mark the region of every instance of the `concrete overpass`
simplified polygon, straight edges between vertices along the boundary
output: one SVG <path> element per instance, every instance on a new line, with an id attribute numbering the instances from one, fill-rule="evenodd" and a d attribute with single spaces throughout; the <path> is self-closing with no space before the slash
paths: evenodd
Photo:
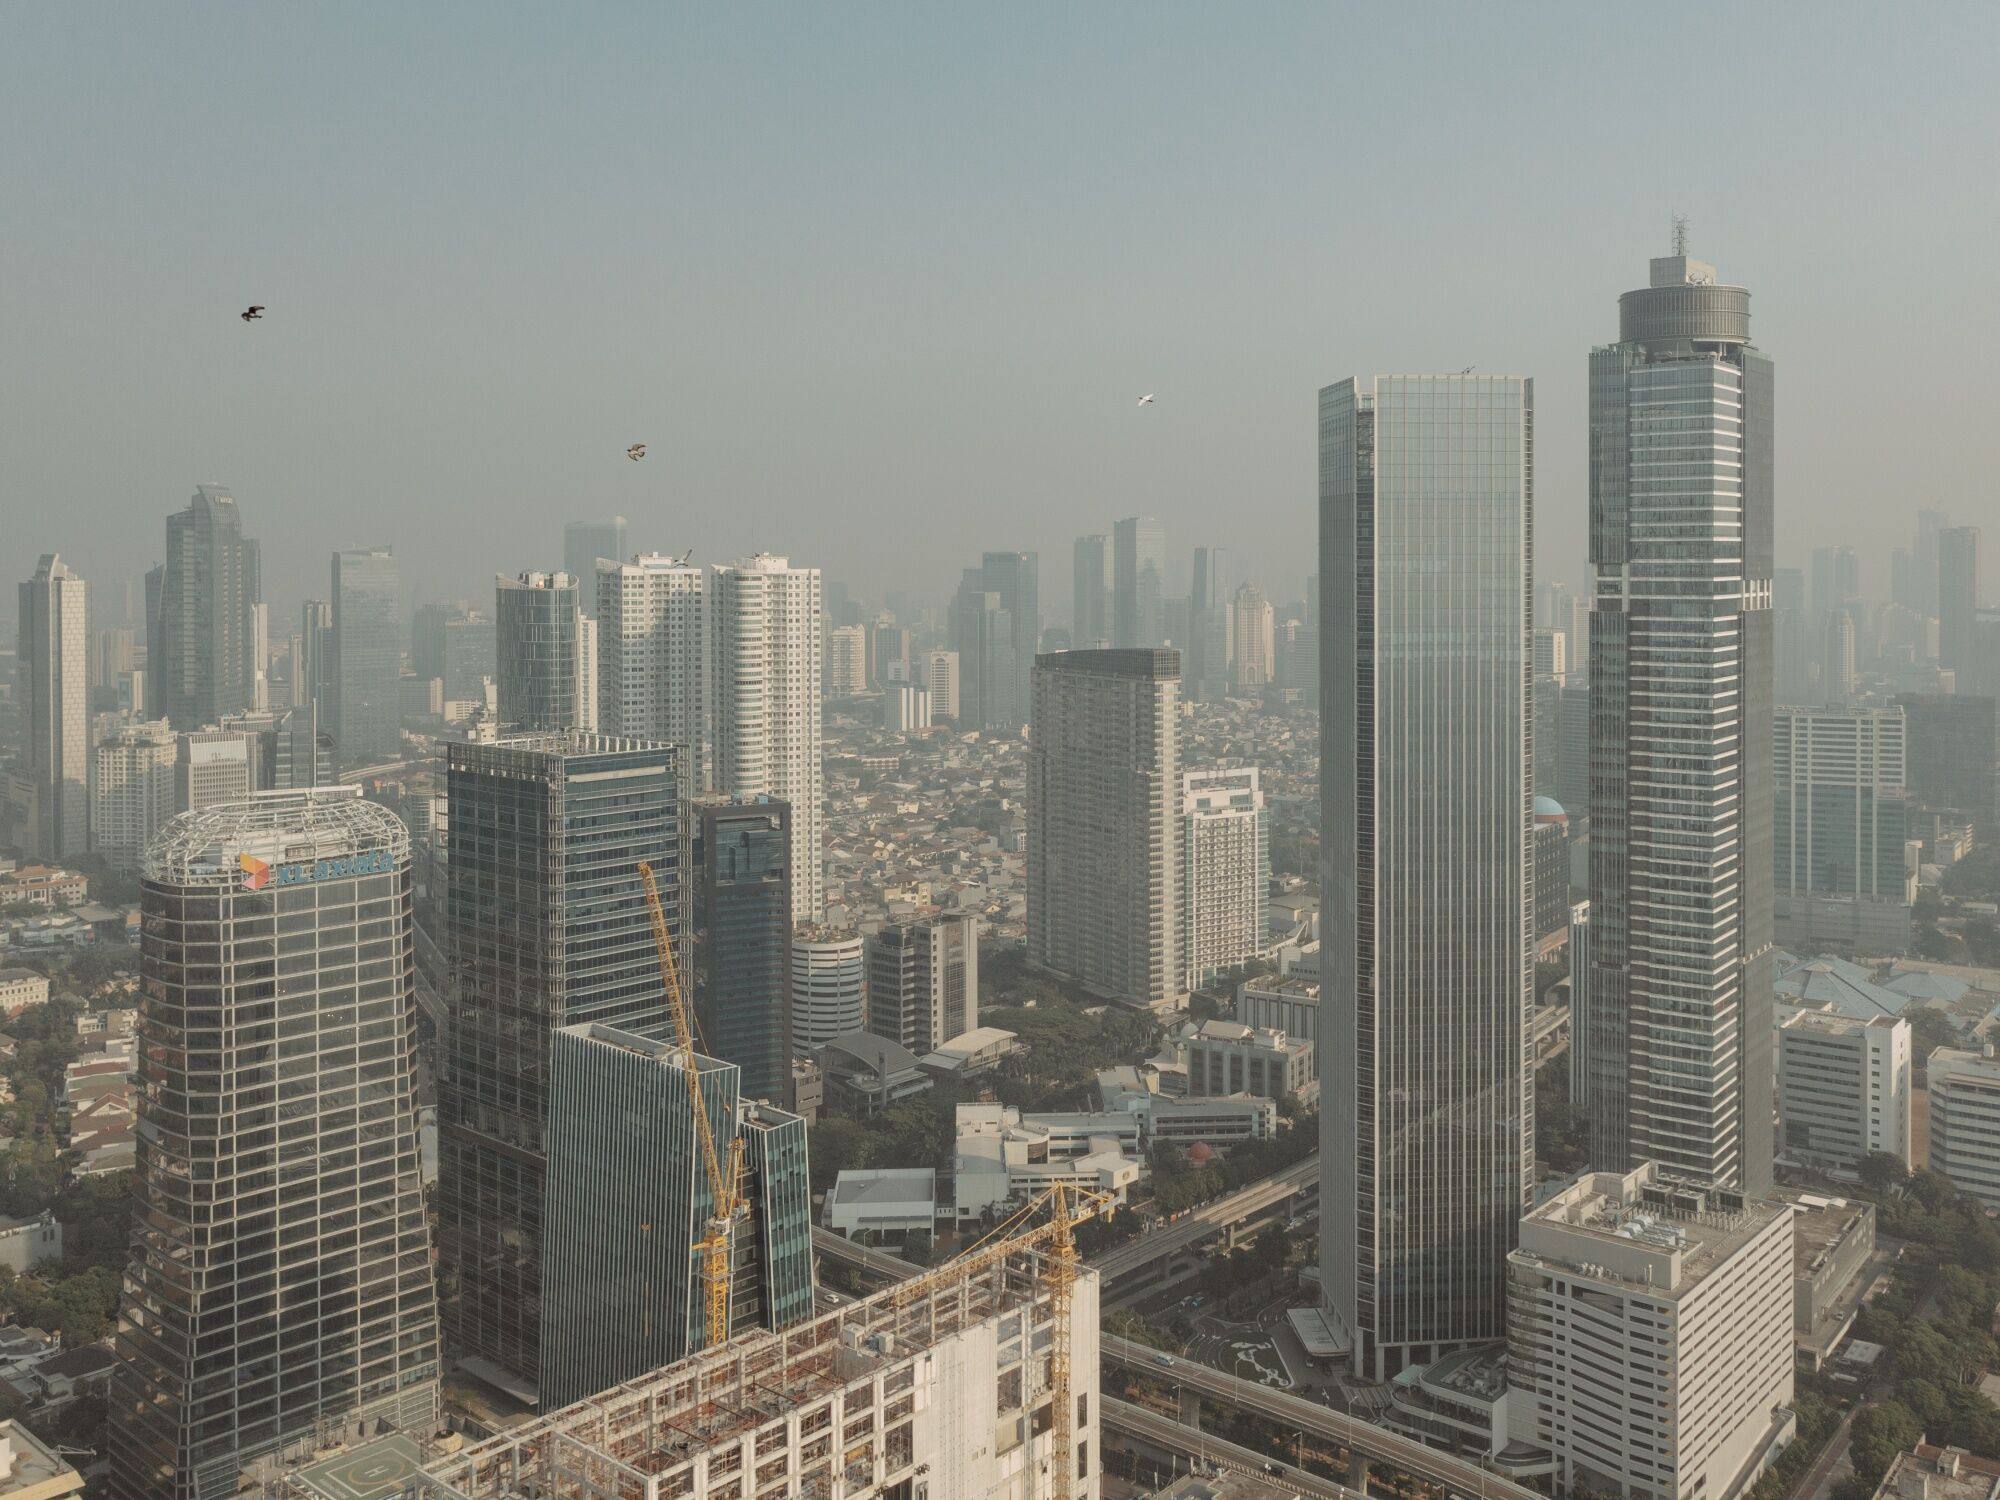
<path id="1" fill-rule="evenodd" d="M 1356 1491 L 1279 1460 L 1218 1438 L 1162 1416 L 1146 1408 L 1110 1398 L 1100 1397 L 1101 1425 L 1106 1434 L 1116 1434 L 1142 1448 L 1153 1448 L 1171 1457 L 1206 1463 L 1212 1467 L 1253 1476 L 1320 1500 L 1359 1500 Z"/>
<path id="2" fill-rule="evenodd" d="M 1101 1335 L 1101 1356 L 1105 1366 L 1120 1365 L 1177 1387 L 1184 1425 L 1197 1426 L 1201 1397 L 1272 1421 L 1281 1426 L 1341 1445 L 1350 1455 L 1348 1488 L 1365 1491 L 1370 1467 L 1376 1463 L 1443 1487 L 1448 1495 L 1466 1500 L 1547 1500 L 1536 1491 L 1501 1477 L 1475 1463 L 1424 1444 L 1373 1423 L 1335 1411 L 1282 1390 L 1259 1384 L 1108 1334 Z"/>
<path id="3" fill-rule="evenodd" d="M 1282 1208 L 1291 1209 L 1301 1197 L 1318 1193 L 1319 1159 L 1317 1152 L 1289 1168 L 1194 1209 L 1181 1221 L 1151 1229 L 1099 1256 L 1091 1262 L 1108 1287 L 1185 1252 L 1218 1235 L 1229 1235 L 1237 1225 Z"/>

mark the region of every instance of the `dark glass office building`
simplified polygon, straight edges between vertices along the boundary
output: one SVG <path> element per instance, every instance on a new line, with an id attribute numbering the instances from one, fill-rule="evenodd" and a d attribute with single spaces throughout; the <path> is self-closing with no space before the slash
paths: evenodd
<path id="1" fill-rule="evenodd" d="M 382 547 L 334 553 L 331 565 L 332 628 L 330 675 L 333 692 L 325 705 L 340 761 L 352 765 L 401 757 L 400 718 L 401 645 L 403 636 L 400 573 L 392 550 Z"/>
<path id="2" fill-rule="evenodd" d="M 121 1304 L 108 1432 L 114 1494 L 125 1500 L 205 1500 L 238 1494 L 241 1471 L 315 1446 L 331 1426 L 379 1421 L 420 1433 L 436 1424 L 439 1368 L 436 1304 L 418 1158 L 409 838 L 400 821 L 350 788 L 323 788 L 211 806 L 172 821 L 149 846 L 143 862 L 136 1237 Z"/>
<path id="3" fill-rule="evenodd" d="M 530 572 L 512 580 L 502 577 L 496 580 L 496 693 L 499 722 L 506 731 L 520 733 L 573 730 L 585 723 L 582 627 L 580 585 L 573 575 Z"/>
<path id="4" fill-rule="evenodd" d="M 196 730 L 253 707 L 255 678 L 265 664 L 254 659 L 255 611 L 262 599 L 260 544 L 244 535 L 237 503 L 220 485 L 201 484 L 185 509 L 168 517 L 166 524 L 166 559 L 158 592 L 157 631 L 149 626 L 148 692 L 178 731 Z M 149 611 L 154 592 L 148 575 Z"/>
<path id="5" fill-rule="evenodd" d="M 444 904 L 445 1044 L 439 1059 L 439 1220 L 448 1345 L 475 1373 L 532 1402 L 540 1385 L 541 1269 L 551 1035 L 562 1027 L 591 1022 L 663 1036 L 669 1020 L 637 863 L 652 863 L 676 943 L 682 931 L 685 858 L 683 751 L 673 745 L 571 732 L 445 746 L 448 882 Z"/>
<path id="6" fill-rule="evenodd" d="M 782 1104 L 790 1100 L 793 1029 L 791 995 L 792 930 L 789 803 L 773 798 L 702 802 L 699 808 L 699 869 L 696 902 L 696 1021 L 702 1044 L 712 1055 L 741 1069 L 743 1095 Z"/>
<path id="7" fill-rule="evenodd" d="M 597 1023 L 560 1028 L 552 1038 L 541 1327 L 543 1408 L 554 1410 L 683 1358 L 707 1346 L 705 1286 L 697 1243 L 706 1233 L 715 1200 L 700 1142 L 688 1074 L 673 1042 Z M 770 1105 L 739 1100 L 737 1068 L 697 1054 L 698 1095 L 725 1172 L 733 1138 L 743 1136 L 745 1213 L 733 1228 L 729 1331 L 784 1327 L 812 1313 L 811 1223 L 805 1122 Z"/>

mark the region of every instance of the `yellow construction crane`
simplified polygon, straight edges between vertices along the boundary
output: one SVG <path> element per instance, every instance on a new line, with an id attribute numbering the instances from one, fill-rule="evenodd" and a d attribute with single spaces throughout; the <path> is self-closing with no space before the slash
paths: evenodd
<path id="1" fill-rule="evenodd" d="M 1044 1249 L 1042 1281 L 1049 1295 L 1051 1313 L 1050 1384 L 1052 1401 L 1051 1500 L 1070 1500 L 1074 1490 L 1074 1437 L 1075 1411 L 1072 1390 L 1070 1321 L 1072 1299 L 1080 1261 L 1074 1238 L 1074 1225 L 1113 1205 L 1110 1195 L 1057 1183 L 996 1228 L 986 1239 L 941 1266 L 897 1286 L 890 1294 L 894 1306 L 907 1306 L 941 1287 L 952 1285 L 1011 1256 L 1039 1248 Z M 1049 1220 L 1034 1229 L 1011 1233 L 1046 1204 Z"/>
<path id="2" fill-rule="evenodd" d="M 675 956 L 651 864 L 641 861 L 637 868 L 642 879 L 669 1010 L 672 1019 L 713 1204 L 704 1236 L 692 1245 L 701 1260 L 708 1348 L 725 1343 L 729 1335 L 731 1253 L 734 1225 L 744 1210 L 740 1189 L 743 1160 L 743 1139 L 732 1131 L 728 1162 L 725 1169 L 700 1086 L 700 1076 L 692 1026 L 683 1001 Z"/>

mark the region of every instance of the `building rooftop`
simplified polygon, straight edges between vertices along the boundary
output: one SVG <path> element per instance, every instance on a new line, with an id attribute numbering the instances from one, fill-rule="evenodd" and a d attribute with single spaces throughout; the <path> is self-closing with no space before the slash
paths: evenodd
<path id="1" fill-rule="evenodd" d="M 1805 1276 L 1817 1273 L 1832 1250 L 1858 1225 L 1873 1213 L 1872 1205 L 1840 1198 L 1781 1190 L 1775 1195 L 1794 1207 L 1795 1274 Z"/>
<path id="2" fill-rule="evenodd" d="M 1531 1211 L 1522 1221 L 1518 1256 L 1588 1272 L 1595 1279 L 1620 1282 L 1665 1296 L 1682 1294 L 1751 1241 L 1778 1216 L 1791 1217 L 1790 1205 L 1746 1199 L 1741 1193 L 1667 1175 L 1648 1162 L 1630 1173 L 1587 1173 Z"/>
<path id="3" fill-rule="evenodd" d="M 170 884 L 220 886 L 255 880 L 258 865 L 291 864 L 339 858 L 364 852 L 385 851 L 392 860 L 409 854 L 409 834 L 402 821 L 382 805 L 363 800 L 360 787 L 344 786 L 295 791 L 273 791 L 179 815 L 163 829 L 146 851 L 141 872 L 146 879 Z"/>
<path id="4" fill-rule="evenodd" d="M 1920 1443 L 1914 1451 L 1900 1453 L 1893 1459 L 1876 1491 L 1876 1500 L 1993 1500 L 2000 1495 L 2000 1462 L 1973 1456 L 1963 1450 Z"/>
<path id="5" fill-rule="evenodd" d="M 836 1201 L 844 1205 L 897 1206 L 929 1206 L 936 1201 L 936 1172 L 928 1168 L 843 1170 L 826 1197 L 829 1205 Z"/>
<path id="6" fill-rule="evenodd" d="M 76 1470 L 18 1421 L 0 1422 L 0 1497 L 19 1496 L 27 1500 L 52 1500 L 81 1493 L 84 1481 Z"/>
<path id="7" fill-rule="evenodd" d="M 1778 999 L 1814 1009 L 1830 1009 L 1865 1020 L 1878 1015 L 1897 1016 L 1911 1001 L 1911 996 L 1876 983 L 1869 970 L 1840 958 L 1824 957 L 1808 960 L 1782 951 L 1776 955 L 1774 990 Z"/>

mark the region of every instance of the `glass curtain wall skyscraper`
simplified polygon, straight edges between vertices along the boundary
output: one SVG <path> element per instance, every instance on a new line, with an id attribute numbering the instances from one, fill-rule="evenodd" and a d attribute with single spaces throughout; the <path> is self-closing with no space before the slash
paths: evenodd
<path id="1" fill-rule="evenodd" d="M 1099 649 L 1110 646 L 1111 600 L 1114 586 L 1111 538 L 1103 533 L 1077 537 L 1073 545 L 1073 609 L 1071 644 L 1073 649 Z"/>
<path id="2" fill-rule="evenodd" d="M 527 572 L 514 579 L 496 578 L 496 696 L 499 721 L 504 731 L 517 733 L 558 732 L 583 728 L 584 647 L 579 582 L 572 574 Z"/>
<path id="3" fill-rule="evenodd" d="M 1155 517 L 1140 516 L 1116 521 L 1113 534 L 1113 645 L 1122 648 L 1152 648 L 1166 642 L 1164 615 L 1165 536 L 1163 524 Z"/>
<path id="4" fill-rule="evenodd" d="M 678 746 L 576 733 L 525 736 L 493 744 L 449 743 L 443 746 L 449 868 L 443 919 L 446 1024 L 438 1071 L 440 1254 L 446 1285 L 446 1329 L 454 1353 L 482 1375 L 532 1403 L 541 1379 L 541 1258 L 551 1035 L 561 1027 L 593 1021 L 657 1036 L 668 1023 L 661 978 L 637 863 L 652 863 L 678 954 L 685 892 L 684 761 Z"/>
<path id="5" fill-rule="evenodd" d="M 331 673 L 333 692 L 326 706 L 339 761 L 350 764 L 401 758 L 400 695 L 402 624 L 400 572 L 391 548 L 379 547 L 333 553 L 331 565 L 332 656 Z"/>
<path id="6" fill-rule="evenodd" d="M 1195 548 L 1189 605 L 1190 631 L 1184 654 L 1186 695 L 1200 701 L 1218 701 L 1228 694 L 1233 651 L 1235 582 L 1227 549 L 1211 546 Z"/>
<path id="7" fill-rule="evenodd" d="M 1757 1193 L 1769 1188 L 1772 1171 L 1772 1012 L 1773 362 L 1749 344 L 1749 291 L 1716 283 L 1714 268 L 1679 253 L 1651 261 L 1650 285 L 1620 297 L 1620 340 L 1590 354 L 1590 537 L 1598 584 L 1591 622 L 1592 780 L 1589 884 L 1592 934 L 1591 1165 L 1616 1172 L 1653 1160 L 1670 1172 Z M 1844 587 L 1838 563 L 1828 564 L 1826 588 Z"/>
<path id="8" fill-rule="evenodd" d="M 740 1069 L 743 1095 L 783 1103 L 790 1097 L 794 1034 L 791 983 L 793 942 L 790 807 L 780 799 L 760 798 L 741 801 L 704 801 L 698 806 L 700 858 L 696 879 L 696 1018 L 703 1045 L 713 1056 Z"/>
<path id="9" fill-rule="evenodd" d="M 578 604 L 586 616 L 593 618 L 597 616 L 598 600 L 590 582 L 595 579 L 600 558 L 619 564 L 627 560 L 627 519 L 621 515 L 602 520 L 572 522 L 565 525 L 563 539 L 564 570 L 584 584 L 584 596 Z"/>
<path id="10" fill-rule="evenodd" d="M 254 708 L 254 684 L 266 664 L 254 659 L 255 612 L 262 599 L 259 543 L 244 536 L 236 501 L 219 485 L 201 484 L 185 510 L 169 516 L 166 525 L 167 558 L 159 592 L 158 649 L 148 667 L 149 692 L 158 691 L 158 704 L 177 730 L 195 730 Z"/>
<path id="11" fill-rule="evenodd" d="M 418 1434 L 436 1425 L 439 1373 L 437 1313 L 420 1167 L 414 1081 L 416 1051 L 410 841 L 402 823 L 353 787 L 267 794 L 181 816 L 160 832 L 143 857 L 137 1230 L 120 1313 L 109 1431 L 113 1494 L 124 1500 L 214 1500 L 239 1493 L 239 1475 L 256 1460 L 319 1445 L 330 1427 L 379 1420 Z"/>
<path id="12" fill-rule="evenodd" d="M 1531 869 L 1531 587 L 1534 413 L 1532 382 L 1518 377 L 1464 374 L 1347 380 L 1320 391 L 1323 890 L 1319 1046 L 1323 1225 L 1320 1266 L 1330 1323 L 1349 1340 L 1356 1373 L 1380 1380 L 1450 1349 L 1503 1336 L 1507 1261 L 1532 1186 L 1533 1141 Z"/>

